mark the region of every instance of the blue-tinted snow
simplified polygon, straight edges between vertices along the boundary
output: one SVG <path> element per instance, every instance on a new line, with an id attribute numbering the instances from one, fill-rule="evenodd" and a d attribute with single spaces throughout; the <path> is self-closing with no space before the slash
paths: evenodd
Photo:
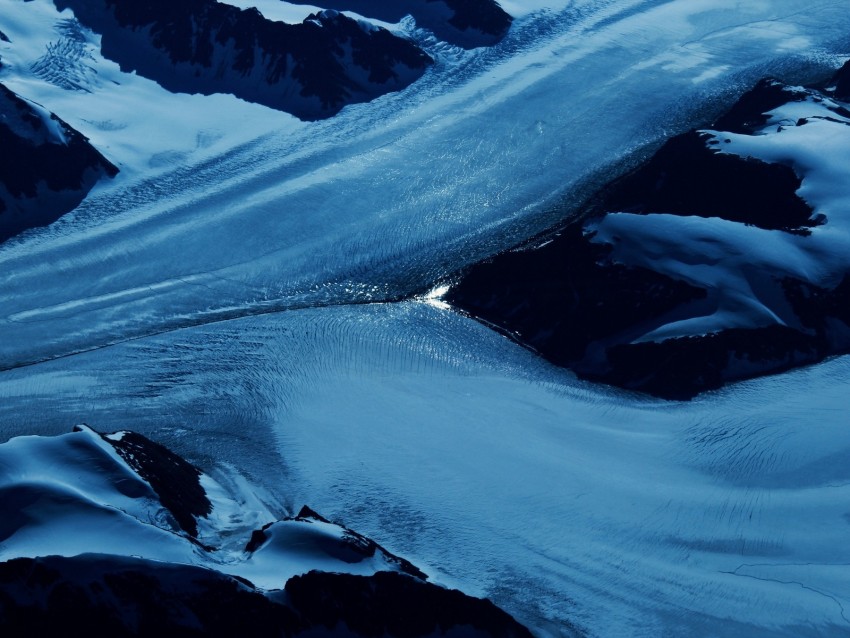
<path id="1" fill-rule="evenodd" d="M 850 435 L 846 422 L 848 358 L 728 388 L 685 404 L 658 402 L 580 383 L 477 324 L 427 303 L 349 305 L 430 287 L 448 271 L 542 227 L 562 214 L 625 157 L 709 117 L 763 74 L 805 80 L 835 61 L 850 28 L 845 2 L 629 1 L 539 2 L 494 49 L 466 52 L 429 42 L 437 67 L 405 92 L 344 110 L 334 121 L 308 124 L 224 97 L 170 96 L 99 61 L 111 80 L 82 97 L 17 72 L 39 58 L 55 34 L 42 33 L 41 48 L 13 49 L 19 35 L 53 24 L 49 3 L 0 1 L 10 45 L 3 42 L 4 83 L 61 113 L 126 170 L 65 220 L 0 247 L 0 364 L 46 361 L 0 374 L 0 436 L 63 432 L 83 420 L 102 430 L 133 428 L 177 449 L 223 484 L 240 484 L 234 468 L 263 489 L 254 500 L 278 517 L 305 503 L 375 538 L 448 584 L 491 597 L 543 635 L 638 636 L 679 635 L 847 635 L 850 594 L 846 588 Z M 39 12 L 39 22 L 28 23 L 26 10 Z"/>
<path id="2" fill-rule="evenodd" d="M 0 561 L 29 557 L 99 554 L 202 566 L 249 579 L 262 589 L 282 589 L 288 578 L 313 570 L 371 575 L 378 571 L 400 571 L 404 565 L 378 548 L 371 553 L 357 550 L 357 541 L 367 545 L 367 539 L 349 540 L 353 533 L 335 524 L 309 518 L 276 521 L 261 500 L 264 492 L 236 475 L 232 481 L 218 468 L 226 484 L 202 474 L 202 483 L 213 508 L 198 520 L 199 543 L 185 534 L 149 484 L 136 473 L 102 437 L 84 425 L 57 437 L 31 436 L 15 437 L 0 447 Z M 265 528 L 266 541 L 248 553 L 246 546 L 260 528 Z"/>

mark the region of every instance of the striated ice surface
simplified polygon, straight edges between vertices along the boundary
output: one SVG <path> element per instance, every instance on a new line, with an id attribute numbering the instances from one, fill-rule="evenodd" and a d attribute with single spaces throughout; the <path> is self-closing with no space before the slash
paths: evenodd
<path id="1" fill-rule="evenodd" d="M 306 503 L 413 561 L 440 582 L 491 598 L 543 636 L 842 636 L 850 632 L 848 525 L 850 521 L 850 434 L 846 414 L 850 358 L 733 386 L 684 404 L 663 402 L 585 384 L 425 295 L 458 267 L 525 238 L 571 212 L 590 188 L 625 168 L 671 134 L 707 121 L 764 74 L 800 82 L 822 76 L 847 54 L 850 23 L 845 1 L 620 0 L 534 1 L 499 46 L 463 52 L 410 30 L 438 61 L 432 71 L 405 91 L 346 109 L 332 121 L 308 123 L 224 96 L 173 96 L 97 57 L 94 36 L 79 50 L 88 70 L 73 77 L 87 89 L 71 91 L 26 70 L 65 36 L 52 25 L 73 18 L 46 1 L 1 0 L 3 84 L 55 111 L 123 169 L 114 183 L 102 185 L 69 217 L 0 245 L 0 440 L 23 434 L 57 434 L 82 421 L 102 431 L 134 429 L 182 453 L 223 484 L 259 483 L 262 508 L 279 518 Z"/>
<path id="2" fill-rule="evenodd" d="M 9 337 L 0 344 L 0 366 L 7 367 L 71 353 L 127 338 L 222 318 L 296 307 L 390 299 L 429 287 L 456 268 L 521 239 L 566 215 L 591 186 L 635 154 L 712 113 L 766 72 L 803 79 L 836 64 L 837 40 L 846 36 L 849 19 L 843 2 L 821 2 L 814 6 L 790 0 L 767 3 L 622 1 L 580 2 L 532 13 L 516 22 L 508 38 L 493 48 L 467 52 L 423 41 L 438 63 L 415 85 L 365 105 L 354 105 L 329 122 L 308 123 L 224 96 L 171 96 L 146 80 L 120 73 L 111 62 L 99 61 L 101 85 L 88 92 L 70 91 L 16 73 L 44 55 L 33 43 L 19 51 L 9 44 L 9 88 L 45 102 L 123 169 L 118 180 L 97 190 L 70 217 L 0 248 L 0 327 Z M 24 3 L 2 0 L 11 41 L 55 41 L 47 0 Z M 38 12 L 49 34 L 22 20 L 26 11 Z"/>

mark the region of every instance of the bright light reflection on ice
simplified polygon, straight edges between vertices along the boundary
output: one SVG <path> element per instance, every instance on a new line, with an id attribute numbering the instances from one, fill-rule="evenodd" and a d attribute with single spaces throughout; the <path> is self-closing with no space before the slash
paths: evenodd
<path id="1" fill-rule="evenodd" d="M 449 292 L 450 286 L 446 284 L 437 287 L 428 292 L 423 298 L 424 301 L 430 305 L 443 310 L 448 310 L 451 308 L 449 304 L 444 301 L 443 297 Z"/>

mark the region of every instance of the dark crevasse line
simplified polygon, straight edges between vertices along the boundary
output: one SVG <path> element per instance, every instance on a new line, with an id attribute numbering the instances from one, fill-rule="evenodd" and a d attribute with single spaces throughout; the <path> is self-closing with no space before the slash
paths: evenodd
<path id="1" fill-rule="evenodd" d="M 766 79 L 745 95 L 706 132 L 694 130 L 670 139 L 655 155 L 632 172 L 606 186 L 587 202 L 582 219 L 460 272 L 445 301 L 496 328 L 552 362 L 573 369 L 579 376 L 669 399 L 687 399 L 731 381 L 785 370 L 850 351 L 850 277 L 847 267 L 832 285 L 824 285 L 781 270 L 766 272 L 757 265 L 740 265 L 733 275 L 754 288 L 749 305 L 768 308 L 777 318 L 765 325 L 737 327 L 733 325 L 721 330 L 696 331 L 671 338 L 641 338 L 668 326 L 725 311 L 730 283 L 707 285 L 669 272 L 662 246 L 676 246 L 676 238 L 664 238 L 663 228 L 632 238 L 609 222 L 630 215 L 636 223 L 664 225 L 664 215 L 706 219 L 705 224 L 692 224 L 698 236 L 681 235 L 681 243 L 702 242 L 705 253 L 717 255 L 702 266 L 721 272 L 734 249 L 721 243 L 723 234 L 707 224 L 722 219 L 722 230 L 756 228 L 772 233 L 764 238 L 786 237 L 791 255 L 799 247 L 817 252 L 812 236 L 826 221 L 798 193 L 803 181 L 791 166 L 723 152 L 731 137 L 764 134 L 769 111 L 792 103 L 808 103 L 839 127 L 850 113 L 837 99 L 847 97 L 850 62 L 827 83 L 812 89 L 790 87 Z M 807 118 L 778 126 L 777 135 L 787 126 L 806 126 Z"/>

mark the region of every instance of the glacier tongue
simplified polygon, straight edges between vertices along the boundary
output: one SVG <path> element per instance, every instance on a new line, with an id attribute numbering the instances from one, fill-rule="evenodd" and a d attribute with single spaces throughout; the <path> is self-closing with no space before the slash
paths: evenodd
<path id="1" fill-rule="evenodd" d="M 510 35 L 495 48 L 480 51 L 434 50 L 438 66 L 406 91 L 349 108 L 331 122 L 277 127 L 272 116 L 263 135 L 253 123 L 243 138 L 231 130 L 213 152 L 197 152 L 151 179 L 130 173 L 113 186 L 101 188 L 66 221 L 0 248 L 2 323 L 7 338 L 0 348 L 0 364 L 7 367 L 82 350 L 131 337 L 219 319 L 295 307 L 389 299 L 425 288 L 454 269 L 535 232 L 570 210 L 585 186 L 608 174 L 611 164 L 703 116 L 692 104 L 744 90 L 745 84 L 768 71 L 792 75 L 818 67 L 800 57 L 828 46 L 845 31 L 848 19 L 840 3 L 822 3 L 800 15 L 800 2 L 787 1 L 741 8 L 740 3 L 672 2 L 581 3 L 560 11 L 534 13 L 516 22 Z M 122 87 L 103 87 L 103 96 Z M 231 100 L 231 109 L 248 108 Z"/>

